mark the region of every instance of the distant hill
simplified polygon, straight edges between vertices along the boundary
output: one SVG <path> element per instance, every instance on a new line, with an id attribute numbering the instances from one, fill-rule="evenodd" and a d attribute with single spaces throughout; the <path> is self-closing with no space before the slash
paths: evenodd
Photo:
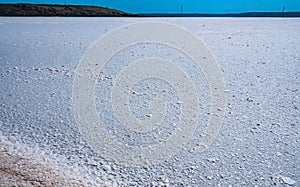
<path id="1" fill-rule="evenodd" d="M 136 16 L 133 14 L 131 14 L 124 12 L 112 9 L 94 6 L 67 5 L 63 5 L 29 4 L 0 4 L 0 16 L 69 16 L 69 17 L 73 16 L 98 17 L 123 17 Z"/>

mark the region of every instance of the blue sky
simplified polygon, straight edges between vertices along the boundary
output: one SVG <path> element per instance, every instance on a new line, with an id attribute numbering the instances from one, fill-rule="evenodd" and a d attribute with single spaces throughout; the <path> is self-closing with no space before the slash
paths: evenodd
<path id="1" fill-rule="evenodd" d="M 107 7 L 116 9 L 132 13 L 180 13 L 182 5 L 184 13 L 234 13 L 254 11 L 282 11 L 284 5 L 285 7 L 285 11 L 300 11 L 300 0 L 56 0 L 52 1 L 42 0 L 0 0 L 1 3 L 36 3 L 59 4 L 74 4 L 95 5 Z"/>

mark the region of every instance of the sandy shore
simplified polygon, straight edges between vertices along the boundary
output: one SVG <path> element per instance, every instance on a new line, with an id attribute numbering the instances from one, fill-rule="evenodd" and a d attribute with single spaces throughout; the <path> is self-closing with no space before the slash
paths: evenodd
<path id="1" fill-rule="evenodd" d="M 45 173 L 44 184 L 83 185 L 92 181 L 94 186 L 184 186 L 283 186 L 287 185 L 296 186 L 300 184 L 300 149 L 299 103 L 300 51 L 300 19 L 262 18 L 118 18 L 7 18 L 1 17 L 0 22 L 0 78 L 1 82 L 0 97 L 0 131 L 1 135 L 0 170 L 0 183 L 8 184 L 39 184 L 40 179 L 33 173 Z M 108 161 L 93 151 L 82 137 L 75 121 L 72 106 L 72 87 L 75 69 L 88 48 L 96 39 L 116 28 L 129 23 L 142 22 L 146 20 L 168 22 L 184 27 L 202 40 L 212 52 L 220 66 L 224 77 L 227 101 L 224 122 L 216 140 L 209 149 L 201 153 L 194 151 L 208 116 L 209 101 L 203 92 L 203 121 L 187 145 L 171 159 L 154 166 L 142 168 L 125 167 Z M 112 134 L 122 141 L 133 143 L 153 143 L 150 136 L 136 136 L 136 141 L 132 141 L 120 135 L 124 131 L 112 129 Z M 97 87 L 97 107 L 101 108 L 101 87 Z M 109 77 L 102 86 L 110 85 Z M 203 83 L 198 87 L 205 89 L 208 85 Z M 108 67 L 106 73 L 115 72 Z M 39 149 L 43 154 L 39 154 L 34 151 Z M 126 56 L 119 62 L 130 58 Z M 133 106 L 133 111 L 140 111 Z M 70 169 L 64 169 L 66 164 Z M 87 174 L 80 176 L 82 172 Z"/>
<path id="2" fill-rule="evenodd" d="M 12 143 L 8 141 L 5 137 L 0 137 L 0 176 L 1 186 L 70 186 L 106 186 L 106 184 L 98 178 L 92 178 L 81 168 L 75 165 L 69 166 L 65 158 L 58 155 L 54 155 L 47 153 L 45 153 L 37 148 L 30 148 L 24 144 Z"/>

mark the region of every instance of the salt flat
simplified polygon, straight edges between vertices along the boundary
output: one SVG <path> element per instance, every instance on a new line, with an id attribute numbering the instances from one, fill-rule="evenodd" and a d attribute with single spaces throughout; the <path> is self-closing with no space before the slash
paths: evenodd
<path id="1" fill-rule="evenodd" d="M 64 162 L 57 166 L 55 170 L 65 164 L 76 169 L 75 173 L 78 179 L 100 181 L 98 185 L 131 186 L 239 186 L 280 186 L 287 185 L 296 186 L 300 184 L 300 125 L 299 101 L 300 53 L 300 19 L 295 18 L 124 18 L 12 18 L 0 17 L 0 78 L 1 82 L 0 97 L 0 127 L 1 141 L 0 180 L 8 182 L 5 152 L 15 152 L 18 157 L 42 157 L 46 165 L 54 162 Z M 109 161 L 98 154 L 90 147 L 82 136 L 75 119 L 72 102 L 72 88 L 77 66 L 90 45 L 101 36 L 121 26 L 132 23 L 138 23 L 148 21 L 172 23 L 190 31 L 204 43 L 214 56 L 222 71 L 225 83 L 226 107 L 223 124 L 216 139 L 206 151 L 198 152 L 194 150 L 209 117 L 210 100 L 208 86 L 204 77 L 197 78 L 199 90 L 203 89 L 202 96 L 201 124 L 185 147 L 171 158 L 159 164 L 146 167 L 131 167 Z M 111 123 L 105 123 L 117 140 L 133 145 L 156 144 L 160 139 L 164 142 L 164 135 L 143 136 L 137 135 L 132 138 L 120 135 L 126 131 L 110 128 Z M 110 121 L 110 110 L 104 110 L 106 101 L 103 95 L 108 94 L 102 90 L 111 84 L 109 76 L 96 88 L 96 106 L 101 118 Z M 135 55 L 136 48 L 130 48 L 112 62 L 116 66 L 108 66 L 104 73 L 111 74 L 125 61 Z M 132 105 L 132 112 L 137 116 L 147 113 L 146 107 Z M 181 110 L 169 110 L 171 116 Z M 79 177 L 80 173 L 88 173 L 89 179 L 83 176 Z M 161 46 L 155 46 L 160 51 L 167 51 Z M 169 133 L 169 128 L 161 132 Z M 142 88 L 137 85 L 137 90 Z"/>

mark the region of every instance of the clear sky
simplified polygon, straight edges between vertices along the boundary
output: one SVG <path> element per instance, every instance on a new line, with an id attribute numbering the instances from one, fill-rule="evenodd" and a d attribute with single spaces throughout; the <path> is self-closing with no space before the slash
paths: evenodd
<path id="1" fill-rule="evenodd" d="M 281 12 L 285 6 L 285 11 L 300 11 L 300 0 L 56 0 L 52 1 L 42 0 L 0 0 L 0 3 L 40 3 L 51 4 L 73 4 L 92 5 L 96 5 L 120 10 L 131 13 L 181 13 L 181 6 L 184 13 L 237 13 L 241 12 L 262 11 L 277 11 Z"/>

